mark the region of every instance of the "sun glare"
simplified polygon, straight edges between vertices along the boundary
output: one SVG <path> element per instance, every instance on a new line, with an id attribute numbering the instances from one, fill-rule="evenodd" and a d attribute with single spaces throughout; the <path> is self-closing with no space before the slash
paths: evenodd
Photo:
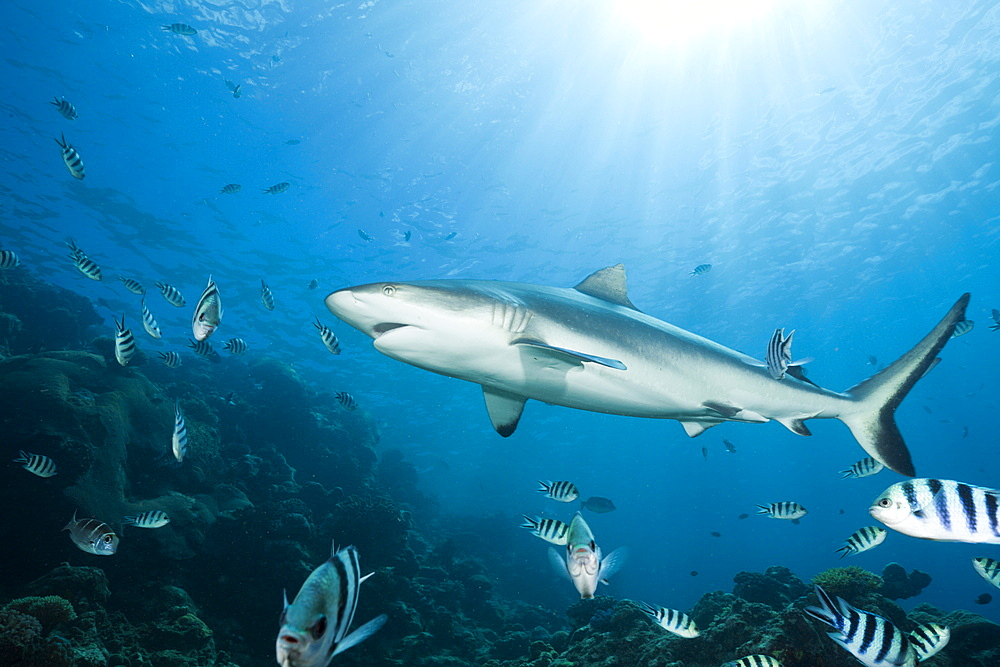
<path id="1" fill-rule="evenodd" d="M 770 19 L 773 12 L 784 0 L 614 0 L 611 12 L 620 29 L 637 33 L 645 41 L 665 47 L 680 46 L 712 35 L 727 35 L 742 28 L 752 29 L 753 24 Z"/>

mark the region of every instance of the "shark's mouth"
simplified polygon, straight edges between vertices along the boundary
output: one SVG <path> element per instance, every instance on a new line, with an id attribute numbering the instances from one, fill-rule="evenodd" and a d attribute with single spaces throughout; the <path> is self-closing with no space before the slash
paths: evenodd
<path id="1" fill-rule="evenodd" d="M 390 331 L 408 326 L 407 324 L 388 322 L 384 322 L 376 325 L 372 328 L 372 332 L 375 338 L 377 338 Z"/>

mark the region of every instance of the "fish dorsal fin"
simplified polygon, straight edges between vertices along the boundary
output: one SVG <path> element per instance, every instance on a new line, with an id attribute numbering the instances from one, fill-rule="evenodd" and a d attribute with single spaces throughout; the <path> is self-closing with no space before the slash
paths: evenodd
<path id="1" fill-rule="evenodd" d="M 515 431 L 522 413 L 525 401 L 524 397 L 484 386 L 483 391 L 487 409 L 490 419 L 496 431 L 503 437 L 508 437 Z"/>
<path id="2" fill-rule="evenodd" d="M 618 264 L 595 272 L 574 287 L 574 289 L 584 294 L 638 311 L 629 299 L 627 293 L 625 269 L 623 264 Z"/>

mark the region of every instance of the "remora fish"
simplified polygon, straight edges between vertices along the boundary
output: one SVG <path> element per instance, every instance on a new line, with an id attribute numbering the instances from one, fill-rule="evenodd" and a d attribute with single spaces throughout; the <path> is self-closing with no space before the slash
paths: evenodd
<path id="1" fill-rule="evenodd" d="M 577 511 L 570 525 L 566 537 L 565 561 L 555 549 L 550 548 L 549 553 L 552 564 L 558 571 L 567 575 L 571 580 L 583 599 L 593 598 L 598 584 L 603 583 L 619 569 L 624 557 L 624 547 L 615 550 L 602 559 L 600 547 L 596 544 L 593 534 L 581 514 Z"/>
<path id="2" fill-rule="evenodd" d="M 870 506 L 869 513 L 877 520 L 900 533 L 924 539 L 977 543 L 1000 544 L 1000 491 L 949 480 L 931 479 L 914 479 L 894 484 L 884 491 Z"/>
<path id="3" fill-rule="evenodd" d="M 791 377 L 777 383 L 753 358 L 639 312 L 627 297 L 624 267 L 618 265 L 597 271 L 572 289 L 517 283 L 470 280 L 440 280 L 367 284 L 338 290 L 325 299 L 330 312 L 374 339 L 374 347 L 383 354 L 424 369 L 483 385 L 488 413 L 497 432 L 506 437 L 514 433 L 527 399 L 608 414 L 679 420 L 690 437 L 724 421 L 759 423 L 776 420 L 797 434 L 808 435 L 805 419 L 834 418 L 841 420 L 868 453 L 898 473 L 914 476 L 912 459 L 893 418 L 894 411 L 946 343 L 958 321 L 962 321 L 970 295 L 963 295 L 934 329 L 901 358 L 877 374 L 840 394 Z"/>
<path id="4" fill-rule="evenodd" d="M 372 575 L 360 576 L 357 550 L 353 545 L 341 550 L 333 548 L 331 557 L 310 574 L 290 605 L 285 597 L 276 646 L 277 663 L 283 667 L 324 667 L 332 662 L 333 657 L 362 642 L 380 629 L 388 618 L 384 613 L 348 634 L 356 609 L 361 584 Z"/>
<path id="5" fill-rule="evenodd" d="M 193 335 L 196 341 L 205 341 L 212 335 L 220 323 L 223 315 L 223 310 L 221 302 L 221 296 L 217 285 L 210 276 L 206 287 L 196 305 L 192 319 L 192 327 Z"/>
<path id="6" fill-rule="evenodd" d="M 114 555 L 117 549 L 119 538 L 108 525 L 95 519 L 77 519 L 74 511 L 73 519 L 62 529 L 69 531 L 72 542 L 83 551 L 96 555 Z"/>

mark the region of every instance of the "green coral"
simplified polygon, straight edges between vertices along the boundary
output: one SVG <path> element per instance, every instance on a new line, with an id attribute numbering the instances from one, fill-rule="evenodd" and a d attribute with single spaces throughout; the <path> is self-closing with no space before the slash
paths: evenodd
<path id="1" fill-rule="evenodd" d="M 883 585 L 882 577 L 856 566 L 833 568 L 820 573 L 813 578 L 812 583 L 821 587 L 828 593 L 849 600 L 864 597 L 881 589 Z"/>
<path id="2" fill-rule="evenodd" d="M 56 626 L 76 619 L 77 615 L 69 601 L 59 596 L 53 595 L 45 596 L 32 596 L 16 599 L 4 606 L 3 610 L 15 610 L 29 615 L 40 621 L 45 633 L 47 633 Z"/>

